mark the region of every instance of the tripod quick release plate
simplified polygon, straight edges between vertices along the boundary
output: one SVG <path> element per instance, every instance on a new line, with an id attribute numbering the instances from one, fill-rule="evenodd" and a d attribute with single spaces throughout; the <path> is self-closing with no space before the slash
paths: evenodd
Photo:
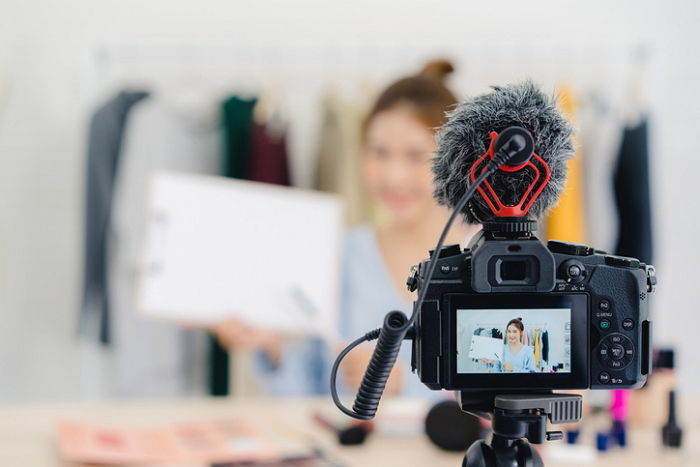
<path id="1" fill-rule="evenodd" d="M 582 397 L 577 394 L 558 394 L 536 395 L 520 395 L 499 395 L 495 397 L 494 406 L 507 411 L 524 411 L 539 410 L 547 415 L 551 423 L 556 424 L 578 422 L 582 415 Z"/>

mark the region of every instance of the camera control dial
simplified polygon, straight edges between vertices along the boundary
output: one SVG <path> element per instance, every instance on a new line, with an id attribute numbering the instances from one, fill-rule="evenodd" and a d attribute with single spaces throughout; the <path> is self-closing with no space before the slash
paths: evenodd
<path id="1" fill-rule="evenodd" d="M 631 340 L 627 337 L 618 333 L 612 333 L 604 338 L 598 348 L 597 353 L 600 360 L 611 369 L 616 370 L 620 370 L 626 367 L 632 362 L 634 355 L 634 346 Z"/>

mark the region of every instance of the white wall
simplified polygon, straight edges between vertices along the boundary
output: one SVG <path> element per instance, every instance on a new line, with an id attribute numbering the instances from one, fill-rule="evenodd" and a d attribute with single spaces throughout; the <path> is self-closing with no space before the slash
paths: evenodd
<path id="1" fill-rule="evenodd" d="M 527 45 L 539 44 L 539 50 L 557 49 L 559 58 L 571 44 L 596 51 L 621 44 L 650 43 L 653 56 L 655 215 L 657 219 L 657 263 L 661 286 L 655 302 L 657 340 L 678 345 L 685 389 L 700 392 L 700 371 L 690 371 L 694 355 L 691 338 L 679 336 L 679 329 L 690 327 L 695 317 L 693 290 L 698 254 L 689 246 L 700 234 L 700 223 L 693 216 L 692 204 L 700 193 L 695 180 L 700 168 L 695 148 L 687 141 L 697 130 L 700 100 L 696 85 L 700 80 L 698 2 L 602 1 L 565 2 L 554 0 L 534 2 L 500 1 L 482 2 L 448 1 L 438 2 L 357 0 L 348 4 L 318 0 L 278 1 L 198 1 L 70 0 L 58 1 L 0 0 L 0 400 L 68 399 L 77 397 L 86 389 L 81 386 L 75 328 L 79 300 L 84 143 L 87 113 L 100 91 L 100 74 L 95 71 L 95 57 L 102 48 L 127 46 L 165 48 L 209 46 L 249 50 L 316 50 L 317 71 L 333 64 L 335 48 L 350 56 L 344 62 L 366 68 L 363 51 L 402 50 L 377 76 L 411 71 L 427 50 L 458 50 L 465 47 L 478 54 L 480 43 L 486 52 L 502 47 L 515 55 Z M 310 159 L 310 145 L 297 140 L 302 159 Z M 303 88 L 305 73 L 302 67 L 295 78 L 296 87 Z M 489 70 L 469 70 L 468 64 L 461 77 L 479 72 L 487 77 Z M 416 45 L 416 61 L 411 55 L 411 45 Z M 305 180 L 301 162 L 298 177 Z"/>

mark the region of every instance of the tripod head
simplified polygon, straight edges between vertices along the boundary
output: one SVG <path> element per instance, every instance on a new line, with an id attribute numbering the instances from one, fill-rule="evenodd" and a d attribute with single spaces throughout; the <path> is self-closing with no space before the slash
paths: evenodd
<path id="1" fill-rule="evenodd" d="M 529 443 L 541 444 L 544 440 L 556 440 L 562 438 L 562 431 L 546 431 L 547 420 L 554 424 L 579 422 L 582 412 L 582 396 L 575 394 L 534 393 L 519 393 L 495 395 L 493 393 L 460 391 L 459 402 L 463 410 L 481 417 L 489 418 L 492 422 L 493 435 L 489 444 L 482 440 L 474 443 L 468 450 L 463 463 L 467 467 L 520 466 L 542 467 L 544 463 L 538 454 Z"/>

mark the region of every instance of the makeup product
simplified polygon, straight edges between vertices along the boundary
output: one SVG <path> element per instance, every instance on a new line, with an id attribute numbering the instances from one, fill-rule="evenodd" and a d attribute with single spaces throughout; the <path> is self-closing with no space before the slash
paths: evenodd
<path id="1" fill-rule="evenodd" d="M 630 390 L 614 390 L 612 393 L 612 402 L 610 407 L 610 411 L 613 423 L 611 433 L 611 438 L 619 447 L 626 447 L 626 422 L 629 410 L 629 402 Z"/>
<path id="2" fill-rule="evenodd" d="M 608 450 L 609 444 L 610 435 L 608 433 L 604 432 L 599 432 L 597 433 L 596 442 L 596 447 L 599 452 L 604 452 Z"/>
<path id="3" fill-rule="evenodd" d="M 676 418 L 676 395 L 675 391 L 670 391 L 668 395 L 668 420 L 662 429 L 662 442 L 664 446 L 675 448 L 680 448 L 682 443 L 682 429 L 677 425 Z"/>
<path id="4" fill-rule="evenodd" d="M 676 387 L 677 374 L 675 368 L 675 357 L 673 348 L 663 348 L 655 350 L 653 359 L 654 365 L 652 373 L 643 387 L 637 390 L 631 391 L 630 412 L 627 424 L 636 428 L 651 428 L 655 429 L 665 423 L 667 417 L 666 408 L 667 393 Z"/>
<path id="5" fill-rule="evenodd" d="M 357 423 L 347 427 L 343 428 L 338 427 L 333 424 L 323 416 L 319 414 L 315 414 L 314 419 L 318 424 L 337 434 L 339 444 L 344 445 L 358 445 L 364 443 L 368 434 L 371 430 L 371 426 L 367 423 Z"/>
<path id="6" fill-rule="evenodd" d="M 620 421 L 614 421 L 612 429 L 610 434 L 611 436 L 611 440 L 615 442 L 618 446 L 622 447 L 626 447 L 626 427 L 624 422 Z"/>

